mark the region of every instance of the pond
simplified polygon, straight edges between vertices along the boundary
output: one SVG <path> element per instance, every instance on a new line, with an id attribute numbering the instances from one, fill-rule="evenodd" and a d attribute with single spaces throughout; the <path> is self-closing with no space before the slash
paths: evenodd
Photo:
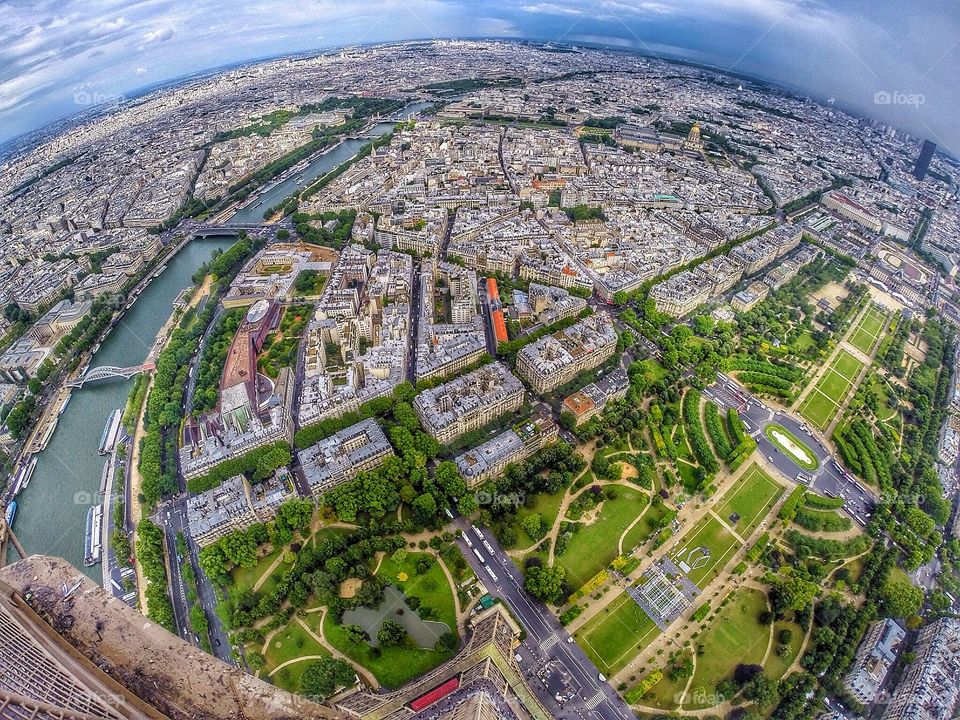
<path id="1" fill-rule="evenodd" d="M 442 635 L 450 630 L 446 623 L 435 621 L 427 621 L 420 618 L 416 611 L 410 609 L 405 603 L 406 595 L 394 585 L 388 585 L 385 589 L 385 599 L 376 609 L 362 607 L 346 611 L 342 618 L 342 626 L 359 625 L 369 634 L 371 645 L 377 646 L 378 642 L 376 638 L 377 632 L 384 620 L 391 619 L 401 624 L 419 647 L 432 649 Z"/>

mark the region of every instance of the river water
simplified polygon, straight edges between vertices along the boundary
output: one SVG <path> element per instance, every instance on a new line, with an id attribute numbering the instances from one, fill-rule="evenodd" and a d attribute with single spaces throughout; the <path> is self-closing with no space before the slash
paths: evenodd
<path id="1" fill-rule="evenodd" d="M 124 407 L 133 382 L 117 379 L 93 384 L 75 390 L 45 450 L 37 455 L 37 464 L 28 488 L 17 496 L 18 509 L 13 528 L 28 553 L 62 557 L 99 582 L 103 575 L 99 567 L 83 568 L 85 526 L 88 507 L 99 502 L 98 491 L 105 458 L 97 453 L 104 426 L 112 410 Z M 142 363 L 150 350 L 158 332 L 172 312 L 172 303 L 178 294 L 192 283 L 191 278 L 198 267 L 208 260 L 215 249 L 227 249 L 236 238 L 193 239 L 170 261 L 165 272 L 151 282 L 106 339 L 92 361 L 91 367 L 106 366 L 126 367 Z M 256 202 L 233 215 L 230 222 L 262 222 L 263 211 L 353 157 L 369 140 L 346 140 L 331 151 L 314 160 L 303 172 L 294 175 L 262 195 Z M 364 135 L 381 136 L 393 130 L 394 123 L 379 123 Z M 413 103 L 402 110 L 404 115 L 420 112 L 432 103 Z M 10 547 L 8 557 L 12 560 L 15 553 Z"/>

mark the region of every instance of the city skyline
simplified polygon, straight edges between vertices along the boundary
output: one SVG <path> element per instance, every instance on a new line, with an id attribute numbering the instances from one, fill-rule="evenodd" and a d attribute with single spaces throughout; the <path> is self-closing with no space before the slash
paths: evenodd
<path id="1" fill-rule="evenodd" d="M 960 55 L 960 21 L 946 3 L 930 0 L 913 5 L 908 13 L 893 3 L 852 3 L 840 10 L 812 0 L 784 0 L 731 3 L 726 0 L 698 0 L 675 7 L 655 2 L 629 3 L 600 0 L 592 4 L 571 0 L 519 4 L 489 0 L 468 6 L 458 0 L 418 0 L 412 3 L 351 4 L 347 8 L 324 1 L 296 11 L 296 17 L 277 2 L 227 10 L 215 2 L 188 9 L 166 2 L 100 4 L 95 12 L 78 4 L 21 6 L 8 3 L 0 32 L 0 144 L 96 105 L 109 106 L 150 87 L 227 65 L 295 53 L 327 50 L 343 46 L 429 38 L 496 37 L 570 44 L 596 44 L 696 62 L 770 81 L 823 100 L 834 99 L 840 107 L 895 125 L 954 153 L 960 140 L 952 120 L 960 107 L 960 95 L 950 79 L 956 72 Z"/>

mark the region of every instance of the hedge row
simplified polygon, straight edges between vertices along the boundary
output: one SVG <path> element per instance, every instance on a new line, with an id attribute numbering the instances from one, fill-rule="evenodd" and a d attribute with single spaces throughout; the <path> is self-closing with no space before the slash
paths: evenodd
<path id="1" fill-rule="evenodd" d="M 851 525 L 850 519 L 831 510 L 817 510 L 806 507 L 800 507 L 796 513 L 793 522 L 805 529 L 815 532 L 844 532 L 850 529 Z"/>
<path id="2" fill-rule="evenodd" d="M 684 396 L 682 404 L 688 439 L 695 456 L 701 466 L 709 473 L 716 473 L 720 467 L 707 441 L 700 417 L 700 403 L 701 395 L 699 391 L 690 388 Z"/>
<path id="3" fill-rule="evenodd" d="M 869 548 L 871 541 L 867 535 L 858 535 L 846 541 L 815 538 L 796 530 L 788 530 L 785 536 L 786 541 L 801 559 L 812 556 L 827 560 L 837 560 L 855 556 L 864 552 Z"/>
<path id="4" fill-rule="evenodd" d="M 751 372 L 774 376 L 788 381 L 797 382 L 803 377 L 803 371 L 793 366 L 781 365 L 776 365 L 768 362 L 740 357 L 730 359 L 727 366 L 729 370 Z"/>
<path id="5" fill-rule="evenodd" d="M 764 386 L 785 392 L 789 392 L 793 389 L 794 383 L 775 376 L 762 373 L 744 371 L 738 373 L 738 378 L 747 385 L 757 385 Z"/>
<path id="6" fill-rule="evenodd" d="M 730 439 L 725 429 L 723 420 L 721 419 L 717 405 L 712 402 L 707 402 L 705 409 L 705 421 L 706 427 L 718 455 L 726 461 L 730 460 L 734 449 L 731 444 Z"/>
<path id="7" fill-rule="evenodd" d="M 745 427 L 740 417 L 738 411 L 732 407 L 727 410 L 727 425 L 733 442 L 738 445 L 742 443 L 746 435 Z"/>
<path id="8" fill-rule="evenodd" d="M 841 498 L 837 497 L 825 497 L 809 491 L 805 498 L 804 505 L 807 507 L 817 509 L 837 509 L 843 506 L 845 501 Z"/>
<path id="9" fill-rule="evenodd" d="M 806 489 L 802 486 L 798 484 L 781 507 L 778 513 L 778 518 L 783 520 L 790 521 L 795 517 L 798 509 L 804 500 Z"/>

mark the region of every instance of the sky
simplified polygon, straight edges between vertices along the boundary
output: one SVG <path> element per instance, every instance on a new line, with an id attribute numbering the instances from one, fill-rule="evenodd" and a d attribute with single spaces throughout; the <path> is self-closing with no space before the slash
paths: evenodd
<path id="1" fill-rule="evenodd" d="M 425 38 L 496 37 L 610 45 L 649 54 L 680 57 L 772 81 L 822 99 L 834 98 L 839 106 L 890 123 L 960 153 L 960 2 L 953 0 L 307 0 L 295 2 L 271 0 L 0 0 L 0 143 L 99 102 L 112 102 L 141 88 L 201 70 L 252 59 L 352 44 Z"/>

